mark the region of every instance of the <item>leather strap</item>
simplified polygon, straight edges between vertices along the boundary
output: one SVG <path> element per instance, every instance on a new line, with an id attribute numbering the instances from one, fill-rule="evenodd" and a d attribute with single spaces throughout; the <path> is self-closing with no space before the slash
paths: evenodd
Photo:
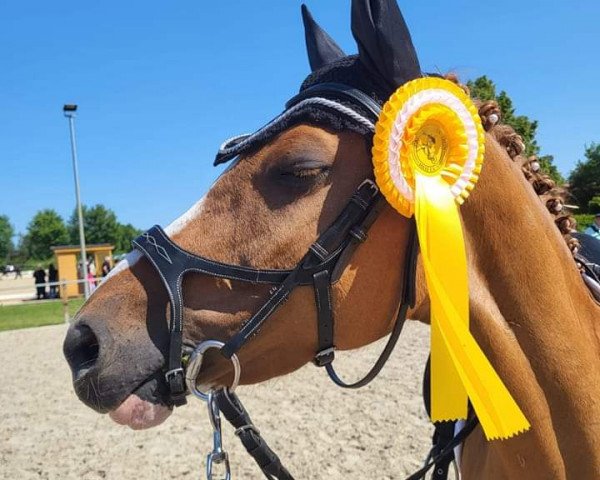
<path id="1" fill-rule="evenodd" d="M 288 480 L 294 480 L 292 476 L 281 463 L 279 458 L 268 445 L 261 435 L 259 430 L 255 427 L 248 413 L 235 393 L 222 389 L 215 393 L 216 401 L 219 409 L 236 430 L 235 432 L 248 452 L 256 462 L 267 479 Z"/>
<path id="2" fill-rule="evenodd" d="M 454 437 L 455 421 L 450 421 L 448 422 L 441 422 L 436 424 L 433 439 L 433 447 L 431 453 L 432 457 L 435 457 L 440 454 L 443 449 L 443 447 L 451 443 Z M 444 457 L 440 457 L 434 465 L 431 480 L 447 480 L 450 467 L 454 458 L 454 449 L 452 449 L 452 453 Z"/>
<path id="3" fill-rule="evenodd" d="M 165 377 L 168 384 L 172 400 L 175 405 L 181 405 L 186 402 L 185 397 L 186 390 L 183 369 L 181 364 L 183 321 L 183 308 L 182 281 L 186 273 L 193 272 L 208 274 L 212 276 L 237 280 L 245 282 L 275 284 L 281 282 L 289 275 L 290 271 L 284 270 L 266 270 L 226 264 L 189 253 L 173 243 L 160 226 L 154 226 L 133 241 L 133 245 L 145 255 L 157 271 L 169 295 L 170 307 L 170 336 L 169 353 Z"/>
<path id="4" fill-rule="evenodd" d="M 328 270 L 324 270 L 313 274 L 314 284 L 314 288 L 317 313 L 318 346 L 317 353 L 314 359 L 315 364 L 320 367 L 324 366 L 332 362 L 334 358 L 334 335 L 333 312 L 331 301 L 331 277 Z"/>
<path id="5" fill-rule="evenodd" d="M 186 273 L 193 272 L 251 283 L 280 285 L 265 303 L 226 344 L 220 352 L 229 359 L 259 329 L 262 324 L 280 305 L 284 303 L 293 289 L 298 286 L 314 284 L 314 275 L 322 271 L 330 272 L 335 269 L 346 248 L 353 248 L 359 231 L 363 236 L 367 225 L 373 221 L 369 214 L 382 200 L 377 187 L 371 180 L 365 180 L 358 188 L 333 224 L 328 227 L 312 246 L 296 268 L 291 270 L 262 269 L 226 264 L 187 252 L 178 246 L 169 238 L 161 227 L 155 226 L 134 240 L 133 245 L 145 255 L 157 271 L 168 294 L 170 303 L 170 337 L 169 354 L 165 374 L 173 403 L 179 405 L 185 403 L 185 388 L 184 373 L 181 362 L 183 338 L 183 311 L 182 282 Z"/>
<path id="6" fill-rule="evenodd" d="M 421 470 L 423 476 L 429 469 L 433 468 L 431 480 L 446 480 L 448 476 L 451 463 L 455 460 L 454 453 L 454 448 L 464 441 L 473 430 L 478 423 L 478 419 L 474 414 L 471 407 L 469 405 L 469 413 L 470 417 L 461 431 L 458 435 L 460 442 L 454 437 L 456 421 L 437 422 L 433 424 L 435 428 L 432 440 L 432 447 L 429 457 L 432 461 L 424 466 Z M 429 417 L 431 418 L 431 378 L 430 374 L 431 368 L 431 360 L 429 356 L 426 364 L 423 379 L 423 397 L 425 408 Z M 452 448 L 448 447 L 452 444 Z M 422 477 L 414 477 L 420 479 Z"/>
<path id="7" fill-rule="evenodd" d="M 450 463 L 453 456 L 454 448 L 461 444 L 472 432 L 479 423 L 478 418 L 474 416 L 469 418 L 460 432 L 453 436 L 450 442 L 444 445 L 440 445 L 427 464 L 416 472 L 405 479 L 408 480 L 422 480 L 428 471 L 435 466 L 444 464 L 449 457 L 450 459 Z"/>
<path id="8" fill-rule="evenodd" d="M 364 220 L 368 218 L 369 211 L 378 203 L 381 196 L 377 187 L 371 180 L 365 180 L 359 187 L 335 221 L 311 246 L 306 254 L 295 269 L 287 276 L 281 285 L 266 302 L 225 345 L 220 351 L 225 358 L 229 358 L 239 350 L 281 304 L 286 300 L 293 289 L 298 286 L 313 284 L 315 274 L 322 271 L 332 271 L 336 266 L 345 249 L 355 241 L 352 233 L 354 228 L 362 228 Z"/>
<path id="9" fill-rule="evenodd" d="M 419 246 L 416 230 L 416 225 L 412 218 L 410 229 L 407 252 L 406 252 L 402 291 L 399 309 L 392 331 L 384 348 L 376 362 L 366 375 L 361 379 L 352 383 L 347 383 L 341 379 L 335 370 L 332 363 L 326 364 L 326 370 L 332 381 L 337 385 L 343 388 L 350 389 L 355 389 L 360 388 L 368 384 L 377 377 L 389 359 L 396 345 L 402 331 L 407 315 L 408 309 L 414 306 L 416 299 L 416 270 Z"/>

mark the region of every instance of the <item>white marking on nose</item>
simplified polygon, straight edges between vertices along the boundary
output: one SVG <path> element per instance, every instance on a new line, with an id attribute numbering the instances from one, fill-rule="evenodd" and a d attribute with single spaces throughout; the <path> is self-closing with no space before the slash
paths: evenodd
<path id="1" fill-rule="evenodd" d="M 191 221 L 200 216 L 203 210 L 203 206 L 206 196 L 221 177 L 232 169 L 237 165 L 239 158 L 235 158 L 221 174 L 209 189 L 206 195 L 204 196 L 182 215 L 166 227 L 165 231 L 170 237 L 182 231 Z M 143 255 L 137 250 L 133 250 L 124 257 L 103 280 L 101 285 L 104 285 L 109 279 L 133 266 Z"/>
<path id="2" fill-rule="evenodd" d="M 126 255 L 123 259 L 116 264 L 116 265 L 109 273 L 102 282 L 103 284 L 109 280 L 109 279 L 133 265 L 141 258 L 142 254 L 137 250 L 133 250 Z"/>
<path id="3" fill-rule="evenodd" d="M 166 235 L 172 236 L 182 231 L 186 226 L 190 222 L 196 218 L 202 213 L 203 209 L 203 205 L 206 197 L 202 197 L 199 201 L 194 204 L 191 208 L 165 228 Z"/>
<path id="4" fill-rule="evenodd" d="M 204 196 L 182 215 L 165 228 L 167 235 L 172 236 L 180 232 L 194 219 L 201 215 L 203 208 L 204 201 L 207 196 Z M 103 280 L 101 284 L 105 284 L 109 279 L 133 266 L 143 255 L 137 250 L 133 250 L 124 257 Z"/>

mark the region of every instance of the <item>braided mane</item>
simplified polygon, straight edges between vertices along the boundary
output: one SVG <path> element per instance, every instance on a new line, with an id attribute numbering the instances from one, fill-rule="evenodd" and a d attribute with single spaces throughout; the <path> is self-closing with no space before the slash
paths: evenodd
<path id="1" fill-rule="evenodd" d="M 564 188 L 557 186 L 550 176 L 542 171 L 536 156 L 524 157 L 523 153 L 526 147 L 521 137 L 511 126 L 501 123 L 501 111 L 497 102 L 492 100 L 483 102 L 474 98 L 474 103 L 477 105 L 484 129 L 493 136 L 506 151 L 512 160 L 519 164 L 526 179 L 531 185 L 541 201 L 553 218 L 555 223 L 572 254 L 576 254 L 580 246 L 578 240 L 570 235 L 576 230 L 576 220 L 564 205 L 567 192 Z M 460 83 L 456 74 L 447 74 L 446 78 L 460 86 L 470 96 L 470 89 L 465 85 Z"/>

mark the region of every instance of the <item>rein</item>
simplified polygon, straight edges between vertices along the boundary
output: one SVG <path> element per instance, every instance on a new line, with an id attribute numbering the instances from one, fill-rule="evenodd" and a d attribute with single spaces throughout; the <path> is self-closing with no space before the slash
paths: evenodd
<path id="1" fill-rule="evenodd" d="M 371 179 L 364 179 L 334 222 L 313 243 L 295 268 L 290 270 L 260 269 L 224 263 L 190 253 L 176 245 L 159 226 L 154 226 L 134 240 L 133 244 L 150 262 L 160 277 L 170 299 L 170 333 L 169 354 L 165 372 L 171 403 L 176 406 L 186 403 L 187 390 L 206 401 L 213 430 L 213 450 L 207 459 L 207 479 L 213 479 L 213 465 L 221 465 L 225 468 L 224 479 L 230 478 L 228 457 L 221 444 L 220 410 L 234 427 L 243 444 L 269 479 L 293 480 L 274 452 L 269 448 L 233 390 L 235 385 L 205 394 L 195 387 L 205 349 L 217 347 L 222 355 L 233 362 L 235 378 L 239 378 L 240 369 L 236 354 L 285 301 L 296 287 L 313 285 L 317 312 L 318 348 L 313 361 L 318 367 L 324 367 L 334 383 L 343 388 L 359 388 L 368 384 L 377 376 L 389 358 L 401 333 L 409 308 L 415 305 L 418 244 L 415 222 L 411 219 L 409 240 L 405 261 L 404 279 L 396 321 L 386 345 L 371 370 L 362 379 L 348 384 L 340 378 L 333 367 L 335 352 L 333 307 L 331 301 L 331 287 L 340 277 L 358 245 L 366 241 L 369 229 L 376 219 L 385 202 L 378 188 Z M 185 355 L 183 340 L 183 304 L 182 287 L 183 277 L 190 272 L 255 284 L 273 284 L 272 294 L 265 302 L 226 343 L 208 339 L 196 347 L 187 366 L 187 374 L 182 362 Z M 221 146 L 214 164 L 223 163 L 240 155 L 259 141 L 266 139 L 293 115 L 308 107 L 331 110 L 373 131 L 382 106 L 362 91 L 342 84 L 324 83 L 306 89 L 289 101 L 284 112 L 255 133 L 232 138 Z M 442 446 L 427 469 L 448 458 L 454 447 Z"/>

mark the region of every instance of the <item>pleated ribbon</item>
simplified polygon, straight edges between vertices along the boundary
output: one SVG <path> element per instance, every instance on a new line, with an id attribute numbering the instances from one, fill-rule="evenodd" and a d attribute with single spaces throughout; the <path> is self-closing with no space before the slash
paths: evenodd
<path id="1" fill-rule="evenodd" d="M 465 92 L 452 82 L 436 78 L 423 78 L 407 83 L 396 91 L 384 106 L 376 128 L 373 150 L 373 160 L 377 184 L 390 204 L 406 217 L 415 216 L 422 258 L 431 305 L 431 405 L 433 421 L 465 419 L 467 415 L 467 403 L 469 398 L 488 439 L 507 438 L 528 429 L 530 425 L 518 405 L 469 331 L 469 291 L 466 253 L 460 218 L 458 210 L 476 184 L 483 163 L 484 135 L 477 110 Z"/>

